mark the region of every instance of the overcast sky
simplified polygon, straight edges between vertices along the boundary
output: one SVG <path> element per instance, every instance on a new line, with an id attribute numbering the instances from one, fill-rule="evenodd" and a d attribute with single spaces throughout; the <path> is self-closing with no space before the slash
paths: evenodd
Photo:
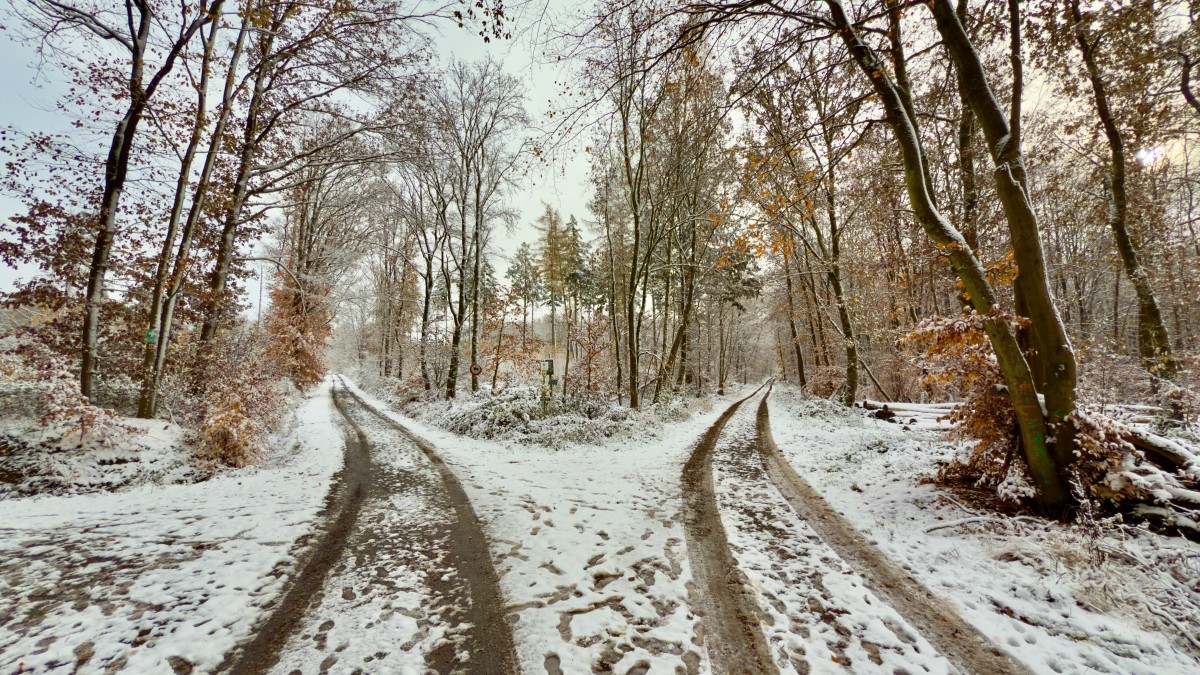
<path id="1" fill-rule="evenodd" d="M 471 30 L 461 30 L 447 22 L 431 35 L 439 61 L 446 64 L 450 59 L 477 60 L 490 55 L 502 63 L 506 71 L 524 83 L 527 94 L 527 107 L 536 127 L 542 127 L 551 106 L 556 104 L 560 93 L 556 83 L 569 78 L 570 70 L 546 58 L 543 38 L 551 31 L 550 23 L 557 18 L 562 18 L 583 4 L 578 0 L 535 0 L 521 8 L 522 14 L 512 24 L 515 34 L 514 40 L 485 42 Z M 552 167 L 536 166 L 520 179 L 509 200 L 521 215 L 518 226 L 511 236 L 504 232 L 494 238 L 494 246 L 501 259 L 493 261 L 498 273 L 502 276 L 508 267 L 507 259 L 522 242 L 533 240 L 536 236 L 531 224 L 540 213 L 544 202 L 561 211 L 564 217 L 574 214 L 582 221 L 586 218 L 588 164 L 580 148 L 567 147 L 553 156 Z M 0 124 L 28 131 L 67 131 L 67 123 L 55 110 L 55 103 L 63 90 L 58 82 L 49 81 L 56 73 L 52 70 L 40 76 L 35 67 L 35 55 L 29 47 L 14 41 L 9 31 L 0 29 L 0 92 L 4 92 Z M 34 273 L 33 269 L 13 269 L 0 264 L 0 291 L 12 290 L 14 281 Z M 18 210 L 19 204 L 7 196 L 0 195 L 0 219 L 6 220 Z M 4 2 L 0 7 L 0 25 L 11 23 L 10 8 Z M 257 284 L 250 283 L 251 295 L 257 296 Z"/>

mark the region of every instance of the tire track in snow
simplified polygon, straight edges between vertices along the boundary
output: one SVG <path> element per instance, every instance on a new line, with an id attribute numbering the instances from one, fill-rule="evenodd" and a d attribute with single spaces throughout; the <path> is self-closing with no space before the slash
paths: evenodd
<path id="1" fill-rule="evenodd" d="M 953 674 L 956 668 L 913 630 L 895 610 L 865 588 L 863 580 L 800 518 L 767 477 L 760 455 L 755 410 L 740 410 L 728 423 L 714 452 L 714 481 L 721 517 L 726 527 L 733 556 L 746 575 L 763 614 L 762 629 L 777 666 L 782 673 L 867 672 Z"/>
<path id="2" fill-rule="evenodd" d="M 768 404 L 769 389 L 759 404 L 756 418 L 757 446 L 769 480 L 797 514 L 816 532 L 823 542 L 831 548 L 862 577 L 867 587 L 895 610 L 942 654 L 965 672 L 982 675 L 1026 675 L 1032 672 L 999 648 L 959 615 L 952 606 L 904 572 L 875 547 L 796 473 L 776 446 L 770 428 Z"/>
<path id="3" fill-rule="evenodd" d="M 757 395 L 767 383 L 758 390 L 731 405 L 705 433 L 697 444 L 683 470 L 684 505 L 683 512 L 688 554 L 693 576 L 698 587 L 694 604 L 702 618 L 705 645 L 713 673 L 754 675 L 778 672 L 761 629 L 762 614 L 744 575 L 730 551 L 726 534 L 719 515 L 713 481 L 712 461 L 713 453 L 725 425 L 743 403 Z"/>
<path id="4" fill-rule="evenodd" d="M 454 518 L 446 525 L 445 558 L 455 580 L 466 583 L 466 588 L 457 587 L 466 594 L 459 603 L 454 630 L 460 633 L 458 651 L 444 669 L 432 664 L 438 672 L 458 672 L 500 675 L 519 672 L 518 661 L 497 574 L 489 554 L 489 544 L 479 520 L 458 478 L 431 444 L 401 424 L 385 415 L 363 400 L 343 383 L 344 390 L 353 398 L 359 407 L 415 445 L 436 472 Z M 449 588 L 434 589 L 449 593 Z"/>
<path id="5" fill-rule="evenodd" d="M 299 571 L 276 607 L 257 629 L 253 640 L 230 653 L 215 671 L 254 674 L 267 672 L 276 662 L 287 639 L 296 629 L 309 607 L 317 589 L 323 585 L 330 571 L 346 550 L 350 534 L 357 522 L 370 480 L 370 453 L 365 436 L 355 427 L 343 429 L 345 466 L 336 476 L 322 516 L 326 524 L 318 540 L 310 545 L 298 564 Z M 345 420 L 349 419 L 335 388 L 331 384 L 331 394 L 338 411 Z"/>
<path id="6" fill-rule="evenodd" d="M 485 539 L 457 480 L 441 462 L 434 449 L 357 398 L 344 384 L 334 390 L 334 401 L 346 425 L 346 466 L 329 498 L 329 523 L 305 560 L 296 580 L 251 642 L 227 659 L 222 668 L 234 673 L 319 672 L 357 668 L 354 672 L 425 672 L 500 675 L 519 672 Z"/>

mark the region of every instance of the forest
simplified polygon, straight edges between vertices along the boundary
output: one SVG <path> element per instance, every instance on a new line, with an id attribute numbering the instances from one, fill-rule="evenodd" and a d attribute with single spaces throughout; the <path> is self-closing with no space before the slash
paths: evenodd
<path id="1" fill-rule="evenodd" d="M 539 360 L 556 360 L 556 398 L 642 407 L 776 374 L 816 394 L 845 402 L 968 400 L 961 428 L 981 441 L 976 469 L 1006 474 L 1016 444 L 1043 505 L 1056 510 L 1071 501 L 1068 473 L 1082 419 L 1118 402 L 1164 407 L 1179 419 L 1195 414 L 1200 254 L 1194 144 L 1200 107 L 1194 94 L 1195 2 L 1008 2 L 730 3 L 602 2 L 555 20 L 546 39 L 575 75 L 537 127 L 521 82 L 494 59 L 435 61 L 428 34 L 444 26 L 468 40 L 505 41 L 521 21 L 552 19 L 503 6 L 422 8 L 394 2 L 133 2 L 14 2 L 7 32 L 35 47 L 43 69 L 71 85 L 56 106 L 76 130 L 68 134 L 9 126 L 3 129 L 4 191 L 21 206 L 4 224 L 0 252 L 7 264 L 35 268 L 5 296 L 10 361 L 60 383 L 56 406 L 174 417 L 206 438 L 207 451 L 244 463 L 272 424 L 281 379 L 303 391 L 324 379 L 331 342 L 412 398 L 439 399 L 540 383 Z M 523 176 L 566 152 L 587 155 L 587 201 L 565 214 L 547 205 L 532 223 L 518 223 Z M 269 298 L 247 317 L 257 268 L 268 268 Z M 496 245 L 522 227 L 533 234 L 508 254 Z"/>
<path id="2" fill-rule="evenodd" d="M 938 464 L 929 482 L 976 489 L 982 510 L 1086 522 L 1136 513 L 1157 531 L 1200 537 L 1200 192 L 1200 0 L 601 0 L 565 2 L 342 0 L 8 0 L 0 12 L 0 38 L 18 45 L 55 96 L 43 119 L 3 119 L 0 129 L 0 262 L 12 270 L 0 306 L 0 478 L 37 472 L 69 443 L 110 451 L 151 420 L 177 425 L 197 477 L 262 465 L 303 399 L 347 374 L 404 410 L 515 411 L 503 426 L 550 420 L 640 419 L 748 392 L 764 382 L 882 419 L 934 411 L 960 452 Z M 572 161 L 587 167 L 564 201 L 552 203 L 532 185 L 569 171 Z M 531 84 L 508 56 L 526 48 L 545 79 Z M 1170 626 L 1196 621 L 1195 603 Z M 37 436 L 33 454 L 13 449 Z"/>

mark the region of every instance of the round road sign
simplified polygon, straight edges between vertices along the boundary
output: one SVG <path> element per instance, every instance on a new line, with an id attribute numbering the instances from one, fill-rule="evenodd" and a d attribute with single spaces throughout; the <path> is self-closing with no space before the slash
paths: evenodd
<path id="1" fill-rule="evenodd" d="M 473 363 L 470 367 L 470 373 L 475 376 L 481 375 L 483 368 L 477 363 Z"/>

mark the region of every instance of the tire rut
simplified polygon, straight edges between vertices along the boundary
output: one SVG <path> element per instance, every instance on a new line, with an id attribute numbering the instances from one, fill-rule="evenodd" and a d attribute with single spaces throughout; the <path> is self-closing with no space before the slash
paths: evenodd
<path id="1" fill-rule="evenodd" d="M 340 594 L 343 601 L 365 600 L 365 595 L 383 599 L 384 615 L 361 627 L 364 637 L 385 629 L 386 615 L 406 612 L 386 599 L 397 590 L 386 571 L 397 562 L 423 571 L 432 596 L 421 612 L 448 626 L 445 636 L 424 657 L 427 672 L 501 675 L 520 672 L 486 538 L 459 482 L 430 445 L 361 400 L 343 382 L 331 392 L 345 437 L 345 466 L 336 477 L 322 514 L 324 524 L 315 540 L 298 544 L 305 548 L 290 586 L 258 628 L 253 639 L 229 654 L 216 672 L 259 674 L 270 672 L 317 645 L 320 673 L 352 666 L 341 652 L 346 646 L 327 645 L 328 630 L 346 617 L 335 615 L 322 623 L 314 635 L 308 635 L 324 601 Z M 427 470 L 411 471 L 374 461 L 370 439 L 355 418 L 382 421 L 391 434 L 395 432 L 427 463 Z M 396 508 L 389 500 L 400 494 L 426 499 L 446 515 L 440 520 L 409 531 L 390 531 L 383 514 Z M 332 587 L 346 572 L 360 569 L 365 586 L 353 589 Z M 368 656 L 371 670 L 396 667 L 385 664 L 387 650 Z M 404 652 L 429 631 L 423 627 Z M 290 653 L 298 645 L 306 651 Z"/>
<path id="2" fill-rule="evenodd" d="M 770 429 L 768 405 L 769 388 L 759 403 L 756 420 L 757 446 L 768 478 L 791 507 L 818 535 L 824 542 L 859 574 L 868 588 L 887 603 L 944 656 L 965 672 L 980 675 L 1029 675 L 1031 671 L 1013 659 L 962 618 L 954 608 L 888 559 L 796 473 L 776 445 Z"/>
<path id="3" fill-rule="evenodd" d="M 352 424 L 336 389 L 331 387 L 333 401 L 342 417 L 343 436 L 345 441 L 343 469 L 336 475 L 320 518 L 326 523 L 314 542 L 301 541 L 297 545 L 306 548 L 297 565 L 298 571 L 282 598 L 255 632 L 255 637 L 230 653 L 215 671 L 257 675 L 269 671 L 275 664 L 286 641 L 296 630 L 330 571 L 346 551 L 350 535 L 357 523 L 370 481 L 371 465 L 368 442 L 362 431 Z"/>
<path id="4" fill-rule="evenodd" d="M 359 407 L 401 434 L 405 439 L 417 447 L 437 472 L 444 494 L 455 516 L 443 532 L 447 566 L 454 570 L 454 579 L 466 582 L 466 597 L 458 604 L 462 613 L 454 617 L 462 633 L 458 648 L 431 655 L 431 666 L 438 672 L 460 672 L 496 675 L 519 672 L 518 661 L 497 574 L 491 560 L 489 542 L 460 481 L 433 446 L 429 442 L 365 402 L 347 387 L 345 391 L 356 401 Z M 434 588 L 435 592 L 452 593 L 453 588 Z M 468 656 L 460 662 L 456 655 L 463 649 Z"/>
<path id="5" fill-rule="evenodd" d="M 688 554 L 697 588 L 697 599 L 705 647 L 709 655 L 713 672 L 725 674 L 762 674 L 778 672 L 761 629 L 762 613 L 744 575 L 730 551 L 727 536 L 719 515 L 714 487 L 712 466 L 713 452 L 724 427 L 741 405 L 758 394 L 767 383 L 754 392 L 731 405 L 705 433 L 695 447 L 683 471 L 683 515 Z"/>

